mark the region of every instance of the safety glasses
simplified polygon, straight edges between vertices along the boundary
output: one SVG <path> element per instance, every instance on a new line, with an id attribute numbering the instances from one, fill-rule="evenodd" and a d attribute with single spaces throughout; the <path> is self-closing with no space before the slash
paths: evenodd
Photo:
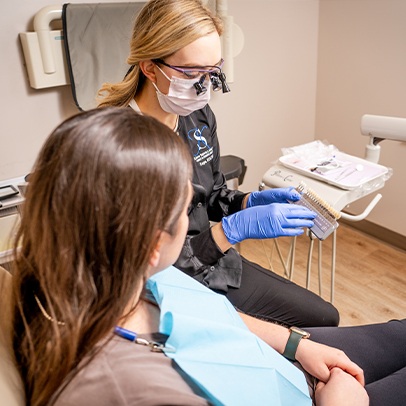
<path id="1" fill-rule="evenodd" d="M 217 73 L 221 72 L 224 62 L 223 58 L 218 65 L 208 66 L 181 66 L 171 65 L 167 63 L 162 59 L 154 59 L 153 62 L 161 64 L 183 74 L 188 78 L 192 79 L 197 78 L 204 74 L 209 74 Z"/>
<path id="2" fill-rule="evenodd" d="M 194 85 L 197 95 L 200 95 L 206 93 L 207 89 L 204 85 L 205 80 L 207 76 L 209 76 L 213 91 L 217 91 L 222 89 L 223 93 L 226 93 L 230 91 L 230 89 L 226 82 L 226 77 L 222 70 L 224 59 L 222 59 L 218 65 L 208 66 L 177 66 L 168 64 L 162 59 L 154 59 L 153 62 L 159 64 L 163 65 L 183 74 L 190 79 L 199 79 Z"/>

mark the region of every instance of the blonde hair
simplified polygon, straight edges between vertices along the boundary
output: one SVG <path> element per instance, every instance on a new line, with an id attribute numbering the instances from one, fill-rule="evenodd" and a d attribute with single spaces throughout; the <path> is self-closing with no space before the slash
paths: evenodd
<path id="1" fill-rule="evenodd" d="M 130 47 L 130 52 L 127 62 L 131 67 L 130 71 L 122 81 L 115 84 L 105 83 L 99 91 L 99 107 L 112 106 L 122 107 L 127 106 L 144 83 L 145 77 L 138 66 L 140 61 L 152 59 L 163 59 L 168 57 L 197 39 L 216 31 L 221 35 L 223 31 L 222 23 L 220 19 L 212 14 L 210 10 L 203 6 L 200 0 L 150 0 L 141 11 L 135 22 Z"/>

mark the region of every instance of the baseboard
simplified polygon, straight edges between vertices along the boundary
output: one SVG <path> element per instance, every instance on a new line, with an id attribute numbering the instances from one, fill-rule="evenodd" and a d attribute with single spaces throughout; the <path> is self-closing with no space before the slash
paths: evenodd
<path id="1" fill-rule="evenodd" d="M 388 229 L 371 222 L 367 220 L 363 220 L 358 222 L 353 222 L 346 220 L 342 219 L 339 221 L 367 234 L 384 242 L 402 250 L 406 251 L 406 237 L 400 234 Z"/>

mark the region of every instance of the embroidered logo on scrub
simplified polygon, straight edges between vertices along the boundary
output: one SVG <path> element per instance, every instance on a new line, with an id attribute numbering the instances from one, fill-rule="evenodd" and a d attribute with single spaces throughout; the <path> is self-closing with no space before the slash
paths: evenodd
<path id="1" fill-rule="evenodd" d="M 193 154 L 195 162 L 201 166 L 205 165 L 213 159 L 213 147 L 209 146 L 206 139 L 203 135 L 204 130 L 209 129 L 205 124 L 201 130 L 194 128 L 188 131 L 188 137 L 192 142 L 197 141 L 193 149 Z"/>

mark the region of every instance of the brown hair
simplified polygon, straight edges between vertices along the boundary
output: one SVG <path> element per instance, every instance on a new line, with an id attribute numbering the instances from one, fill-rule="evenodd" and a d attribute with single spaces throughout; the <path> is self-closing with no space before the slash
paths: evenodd
<path id="1" fill-rule="evenodd" d="M 223 31 L 221 20 L 215 16 L 198 0 L 150 0 L 143 8 L 136 19 L 130 46 L 130 52 L 127 62 L 132 68 L 123 81 L 116 84 L 105 83 L 99 91 L 100 102 L 99 106 L 127 106 L 134 97 L 138 89 L 142 87 L 145 77 L 140 70 L 139 62 L 144 60 L 166 58 L 197 39 L 216 31 L 221 35 Z"/>
<path id="2" fill-rule="evenodd" d="M 178 216 L 184 207 L 191 170 L 190 154 L 183 143 L 169 128 L 150 117 L 137 115 L 132 109 L 102 108 L 79 114 L 63 122 L 47 139 L 37 159 L 28 187 L 15 249 L 16 258 L 13 273 L 15 352 L 26 387 L 27 404 L 38 405 L 46 403 L 86 355 L 92 355 L 101 339 L 110 337 L 112 330 L 136 291 L 144 282 L 148 261 L 162 229 L 174 234 Z M 36 300 L 35 295 L 52 320 L 45 318 Z"/>

